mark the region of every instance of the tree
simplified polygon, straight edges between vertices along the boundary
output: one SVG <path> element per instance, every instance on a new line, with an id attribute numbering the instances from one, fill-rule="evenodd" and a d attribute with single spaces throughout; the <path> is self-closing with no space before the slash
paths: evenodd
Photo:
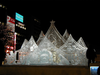
<path id="1" fill-rule="evenodd" d="M 13 43 L 13 39 L 12 41 L 13 37 L 12 37 L 14 34 L 11 29 L 8 28 L 7 25 L 1 25 L 0 23 L 0 41 L 2 41 L 3 45 L 11 45 L 12 47 Z"/>
<path id="2" fill-rule="evenodd" d="M 5 55 L 6 54 L 4 50 L 5 49 L 4 46 L 7 45 L 11 45 L 12 46 L 13 45 L 13 41 L 11 36 L 14 34 L 12 33 L 11 29 L 8 28 L 7 25 L 4 25 L 0 24 L 0 56 L 1 54 L 0 59 L 0 65 L 2 65 L 2 61 L 4 61 Z"/>

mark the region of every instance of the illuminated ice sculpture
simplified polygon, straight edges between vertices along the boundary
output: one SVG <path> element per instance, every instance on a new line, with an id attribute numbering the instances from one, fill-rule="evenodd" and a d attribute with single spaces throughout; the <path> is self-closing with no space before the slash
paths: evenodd
<path id="1" fill-rule="evenodd" d="M 51 25 L 46 34 L 44 35 L 43 31 L 41 31 L 40 35 L 37 41 L 35 43 L 35 41 L 32 35 L 29 41 L 25 39 L 20 49 L 15 51 L 15 53 L 12 53 L 11 51 L 11 55 L 6 55 L 7 62 L 4 64 L 9 65 L 69 65 L 73 66 L 71 65 L 80 66 L 87 66 L 88 64 L 88 59 L 86 58 L 86 54 L 87 48 L 81 36 L 78 41 L 75 41 L 71 34 L 68 33 L 66 29 L 65 32 L 63 35 L 63 36 L 59 33 L 54 24 L 56 22 L 52 20 L 51 23 Z M 18 60 L 16 60 L 16 55 L 18 55 Z"/>

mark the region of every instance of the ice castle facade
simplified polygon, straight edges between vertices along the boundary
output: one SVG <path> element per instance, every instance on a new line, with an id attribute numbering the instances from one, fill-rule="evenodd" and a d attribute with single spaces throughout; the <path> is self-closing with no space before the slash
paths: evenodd
<path id="1" fill-rule="evenodd" d="M 78 41 L 75 41 L 71 34 L 68 33 L 66 28 L 64 35 L 63 33 L 63 37 L 56 28 L 54 24 L 56 22 L 52 20 L 51 23 L 51 25 L 48 30 L 46 34 L 44 35 L 43 31 L 41 31 L 40 35 L 37 41 L 36 40 L 36 43 L 34 39 L 32 35 L 30 39 L 30 40 L 25 39 L 20 49 L 15 51 L 15 52 L 14 54 L 11 50 L 10 52 L 10 56 L 9 54 L 6 54 L 6 58 L 5 58 L 7 62 L 6 61 L 5 65 L 64 65 L 73 66 L 71 65 L 76 66 L 87 66 L 88 64 L 88 59 L 86 58 L 86 54 L 87 48 L 81 36 Z M 18 60 L 16 60 L 16 56 L 18 52 Z"/>

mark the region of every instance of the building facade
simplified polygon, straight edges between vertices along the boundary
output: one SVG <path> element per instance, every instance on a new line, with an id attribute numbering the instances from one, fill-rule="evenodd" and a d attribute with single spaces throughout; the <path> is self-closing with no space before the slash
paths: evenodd
<path id="1" fill-rule="evenodd" d="M 0 5 L 0 22 L 2 25 L 6 25 L 7 13 L 7 7 L 1 4 Z"/>
<path id="2" fill-rule="evenodd" d="M 23 18 L 24 20 L 23 16 L 16 12 L 15 13 L 15 30 L 16 36 L 15 34 L 16 38 L 16 43 L 15 43 L 16 45 L 16 49 L 14 50 L 16 50 L 20 49 L 21 45 L 22 45 L 23 41 L 26 37 L 26 27 L 24 23 L 24 22 Z"/>
<path id="3" fill-rule="evenodd" d="M 35 17 L 31 16 L 26 16 L 25 21 L 25 23 L 27 28 L 26 32 L 27 30 L 27 39 L 29 39 L 32 34 L 33 36 L 35 40 L 35 42 L 38 38 L 41 31 L 41 24 L 40 20 Z"/>
<path id="4" fill-rule="evenodd" d="M 16 36 L 16 50 L 20 49 L 21 45 L 22 45 L 23 41 L 26 37 L 26 29 L 25 25 L 19 22 L 16 22 L 15 28 Z"/>

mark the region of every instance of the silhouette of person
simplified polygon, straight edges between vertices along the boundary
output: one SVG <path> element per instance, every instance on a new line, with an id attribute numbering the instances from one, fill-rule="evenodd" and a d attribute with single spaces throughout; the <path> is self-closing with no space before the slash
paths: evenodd
<path id="1" fill-rule="evenodd" d="M 100 75 L 100 65 L 97 71 L 97 74 Z"/>
<path id="2" fill-rule="evenodd" d="M 86 54 L 88 61 L 88 67 L 90 66 L 91 60 L 93 64 L 95 60 L 96 54 L 95 50 L 94 50 L 92 45 L 90 45 L 86 53 Z"/>

